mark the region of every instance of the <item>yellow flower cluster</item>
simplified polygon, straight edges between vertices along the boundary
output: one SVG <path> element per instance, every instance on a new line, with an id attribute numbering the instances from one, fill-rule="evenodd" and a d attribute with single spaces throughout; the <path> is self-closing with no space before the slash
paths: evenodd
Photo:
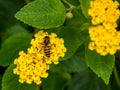
<path id="1" fill-rule="evenodd" d="M 92 7 L 88 10 L 88 14 L 92 17 L 92 24 L 94 25 L 101 24 L 102 23 L 106 28 L 106 24 L 108 24 L 112 25 L 112 27 L 117 25 L 114 25 L 117 19 L 119 18 L 120 12 L 118 8 L 119 4 L 117 1 L 109 0 L 95 0 L 90 2 L 90 7 Z M 105 22 L 105 26 L 104 24 Z"/>
<path id="2" fill-rule="evenodd" d="M 36 34 L 35 35 L 35 39 L 32 39 L 31 42 L 31 47 L 29 48 L 28 49 L 27 53 L 23 52 L 25 51 L 21 51 L 19 52 L 19 56 L 16 60 L 15 58 L 14 64 L 16 64 L 16 68 L 14 68 L 13 73 L 19 75 L 19 82 L 22 83 L 27 82 L 25 83 L 31 84 L 33 82 L 37 84 L 40 84 L 41 82 L 41 78 L 47 78 L 48 76 L 47 70 L 49 70 L 49 65 L 52 63 L 56 64 L 60 63 L 58 61 L 59 57 L 64 57 L 66 50 L 65 46 L 64 45 L 64 40 L 62 38 L 58 38 L 56 34 L 55 33 L 51 33 L 50 35 L 46 32 L 40 31 Z M 45 38 L 46 37 L 48 38 Z"/>
<path id="3" fill-rule="evenodd" d="M 119 8 L 118 10 L 119 3 L 117 1 L 109 0 L 95 0 L 90 2 L 90 10 L 89 8 L 88 13 L 92 18 L 91 23 L 92 21 L 93 27 L 92 25 L 89 29 L 89 33 L 91 41 L 89 44 L 88 48 L 91 50 L 97 50 L 95 51 L 101 55 L 106 56 L 104 55 L 110 54 L 112 55 L 116 53 L 117 50 L 120 50 L 120 31 L 118 31 L 116 30 L 117 26 L 117 20 L 119 19 L 120 13 Z"/>

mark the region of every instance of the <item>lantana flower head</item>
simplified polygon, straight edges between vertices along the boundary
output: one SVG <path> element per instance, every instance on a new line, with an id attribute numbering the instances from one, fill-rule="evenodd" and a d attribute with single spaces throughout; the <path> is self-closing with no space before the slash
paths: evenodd
<path id="1" fill-rule="evenodd" d="M 27 53 L 23 52 L 25 51 L 21 51 L 19 52 L 19 56 L 16 60 L 15 58 L 14 64 L 16 64 L 16 69 L 15 67 L 13 71 L 15 75 L 16 74 L 19 75 L 19 82 L 22 83 L 27 82 L 25 83 L 31 84 L 33 82 L 37 84 L 40 84 L 42 82 L 41 79 L 42 78 L 47 78 L 48 76 L 47 70 L 51 69 L 50 68 L 50 64 L 52 63 L 57 64 L 59 63 L 59 57 L 64 57 L 66 50 L 65 46 L 64 45 L 64 40 L 62 38 L 58 38 L 56 34 L 55 33 L 51 33 L 50 36 L 47 32 L 39 31 L 36 35 L 35 33 L 35 38 L 31 40 L 31 47 L 29 48 L 28 49 Z M 49 37 L 48 40 L 48 44 L 45 44 L 45 38 L 46 36 Z M 45 51 L 46 50 L 48 51 Z M 47 56 L 48 55 L 50 56 Z"/>
<path id="2" fill-rule="evenodd" d="M 91 41 L 90 42 L 88 48 L 91 50 L 96 50 L 97 54 L 98 52 L 99 54 L 104 56 L 110 54 L 112 55 L 116 53 L 117 50 L 120 50 L 120 39 L 119 41 L 120 35 L 120 31 L 117 31 L 117 21 L 119 18 L 120 14 L 120 10 L 118 8 L 119 4 L 116 0 L 112 1 L 114 0 L 94 0 L 90 2 L 90 10 L 89 8 L 88 13 L 92 18 L 91 23 L 94 25 L 89 28 L 89 33 Z"/>

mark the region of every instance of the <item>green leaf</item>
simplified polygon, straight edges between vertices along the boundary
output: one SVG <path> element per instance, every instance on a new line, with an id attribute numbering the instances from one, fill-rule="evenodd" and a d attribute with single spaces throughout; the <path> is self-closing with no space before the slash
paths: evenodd
<path id="1" fill-rule="evenodd" d="M 25 28 L 21 27 L 23 26 L 17 25 L 13 25 L 13 26 L 7 29 L 5 33 L 4 33 L 2 37 L 2 41 L 3 41 L 9 37 L 15 34 L 24 33 L 28 33 L 27 29 L 26 31 Z"/>
<path id="2" fill-rule="evenodd" d="M 87 65 L 99 76 L 97 77 L 101 77 L 107 85 L 109 82 L 110 77 L 112 73 L 114 67 L 115 59 L 114 55 L 110 55 L 104 56 L 99 55 L 96 51 L 92 51 L 88 49 L 88 44 L 86 44 L 85 56 Z"/>
<path id="3" fill-rule="evenodd" d="M 16 0 L 0 0 L 0 31 L 2 31 L 6 29 L 6 27 L 8 27 L 16 23 L 16 19 L 14 18 L 14 14 L 25 4 L 23 0 L 18 0 L 20 1 Z"/>
<path id="4" fill-rule="evenodd" d="M 82 9 L 73 9 L 71 13 L 73 14 L 73 18 L 69 19 L 66 19 L 66 21 L 65 25 L 77 27 L 81 28 L 81 25 L 87 22 L 88 22 L 84 15 L 83 14 L 81 10 Z"/>
<path id="5" fill-rule="evenodd" d="M 79 0 L 67 0 L 68 2 L 72 4 L 77 6 L 78 4 L 79 6 Z"/>
<path id="6" fill-rule="evenodd" d="M 111 90 L 120 90 L 120 87 L 116 80 L 114 75 L 112 73 L 110 80 Z"/>
<path id="7" fill-rule="evenodd" d="M 32 26 L 37 28 L 44 29 L 56 27 L 58 27 L 64 23 L 65 19 L 65 9 L 63 5 L 60 0 L 36 0 L 28 4 L 18 12 L 16 13 L 15 17 L 20 20 L 27 24 L 32 25 Z"/>
<path id="8" fill-rule="evenodd" d="M 67 59 L 69 60 L 59 62 L 59 64 L 57 65 L 53 65 L 51 66 L 51 70 L 55 70 L 57 71 L 60 70 L 58 71 L 72 72 L 80 72 L 86 69 L 87 67 L 85 60 L 85 57 L 84 52 L 85 54 L 84 49 L 85 49 L 83 45 L 82 45 L 72 57 L 73 58 Z"/>
<path id="9" fill-rule="evenodd" d="M 116 0 L 119 2 L 120 4 L 120 0 Z"/>
<path id="10" fill-rule="evenodd" d="M 18 57 L 18 52 L 22 50 L 24 51 L 27 50 L 27 49 L 30 45 L 30 40 L 32 39 L 32 35 L 29 33 L 18 33 L 20 34 L 16 34 L 11 36 L 3 42 L 2 46 L 0 50 L 0 65 L 3 66 L 7 66 L 12 63 L 13 63 L 14 59 Z"/>
<path id="11" fill-rule="evenodd" d="M 13 73 L 13 68 L 15 68 L 15 65 L 12 65 L 9 67 L 8 68 L 3 76 L 2 81 L 2 90 L 37 90 L 38 86 L 35 84 L 28 84 L 24 83 L 22 84 L 18 82 L 18 76 L 14 74 Z"/>
<path id="12" fill-rule="evenodd" d="M 2 79 L 2 75 L 0 75 L 0 90 L 1 90 Z"/>
<path id="13" fill-rule="evenodd" d="M 83 13 L 86 18 L 89 18 L 88 11 L 88 10 L 90 7 L 90 1 L 92 0 L 79 0 L 81 7 Z"/>
<path id="14" fill-rule="evenodd" d="M 81 32 L 79 28 L 75 27 L 64 27 L 64 29 L 63 27 L 61 31 L 58 35 L 58 36 L 63 38 L 65 43 L 66 49 L 67 47 L 67 52 L 65 53 L 65 57 L 61 58 L 61 60 L 66 60 L 72 57 L 79 47 L 80 46 L 84 43 L 88 35 L 88 34 L 87 30 L 85 30 Z"/>
<path id="15" fill-rule="evenodd" d="M 99 78 L 92 72 L 89 70 L 85 70 L 85 71 L 78 73 L 75 75 L 74 76 L 72 82 L 69 87 L 68 90 L 110 90 L 109 87 L 110 86 L 105 85 L 103 81 Z"/>
<path id="16" fill-rule="evenodd" d="M 89 26 L 90 28 L 90 23 L 83 23 L 81 26 L 80 30 L 83 31 L 84 30 L 88 30 Z"/>
<path id="17" fill-rule="evenodd" d="M 49 74 L 48 78 L 44 79 L 42 83 L 42 90 L 64 90 L 64 88 L 67 82 L 67 79 L 64 77 L 59 73 L 51 72 L 49 72 Z"/>

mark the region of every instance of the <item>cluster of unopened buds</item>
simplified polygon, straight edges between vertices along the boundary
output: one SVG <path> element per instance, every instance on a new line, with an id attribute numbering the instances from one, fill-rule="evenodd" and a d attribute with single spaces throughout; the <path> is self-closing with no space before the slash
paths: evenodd
<path id="1" fill-rule="evenodd" d="M 51 69 L 50 68 L 50 64 L 52 63 L 57 64 L 59 63 L 59 57 L 64 57 L 66 50 L 65 46 L 64 45 L 64 40 L 62 38 L 58 38 L 56 34 L 55 33 L 51 33 L 50 36 L 47 32 L 39 31 L 36 35 L 35 33 L 35 38 L 31 40 L 31 47 L 29 48 L 28 49 L 27 53 L 23 52 L 25 51 L 20 51 L 19 53 L 19 57 L 13 61 L 16 66 L 13 71 L 15 75 L 16 74 L 19 75 L 19 82 L 22 83 L 27 82 L 25 83 L 31 84 L 33 82 L 37 84 L 40 84 L 42 82 L 41 79 L 42 78 L 47 78 L 48 76 L 47 70 Z"/>

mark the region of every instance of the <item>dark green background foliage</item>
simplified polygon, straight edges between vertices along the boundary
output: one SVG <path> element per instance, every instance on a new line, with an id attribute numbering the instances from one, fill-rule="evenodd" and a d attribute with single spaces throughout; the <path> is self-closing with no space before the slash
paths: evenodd
<path id="1" fill-rule="evenodd" d="M 120 78 L 119 80 L 120 72 L 120 53 L 119 51 L 114 55 L 101 56 L 94 51 L 90 51 L 88 48 L 89 40 L 90 40 L 88 32 L 88 29 L 91 24 L 90 22 L 91 18 L 88 14 L 88 10 L 90 6 L 90 1 L 92 0 L 0 0 L 0 90 L 120 90 Z M 33 37 L 34 34 L 40 30 L 40 29 L 44 29 L 43 30 L 48 32 L 49 33 L 53 32 L 57 34 L 58 36 L 59 37 L 64 39 L 67 50 L 65 57 L 59 59 L 60 61 L 58 65 L 55 65 L 51 64 L 50 67 L 49 74 L 48 78 L 44 79 L 42 79 L 42 83 L 41 85 L 31 84 L 30 85 L 25 83 L 22 84 L 18 82 L 18 76 L 13 74 L 13 69 L 15 66 L 13 63 L 14 59 L 18 57 L 18 53 L 22 50 L 26 52 L 28 50 L 26 49 L 30 47 L 30 42 Z M 68 12 L 72 13 L 73 17 L 71 18 L 66 17 L 66 13 L 68 13 Z"/>

